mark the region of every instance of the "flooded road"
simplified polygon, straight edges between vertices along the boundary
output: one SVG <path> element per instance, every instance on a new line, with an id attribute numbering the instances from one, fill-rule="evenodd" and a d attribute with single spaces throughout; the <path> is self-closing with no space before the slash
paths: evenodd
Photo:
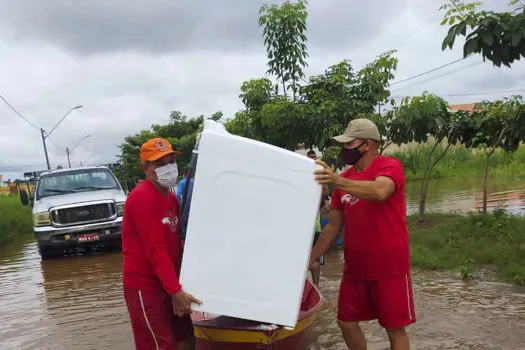
<path id="1" fill-rule="evenodd" d="M 120 253 L 100 253 L 96 255 L 70 257 L 49 261 L 41 261 L 35 243 L 30 235 L 24 240 L 0 247 L 0 349 L 83 349 L 133 349 L 133 339 L 121 288 L 121 266 L 122 258 Z M 464 282 L 453 274 L 413 271 L 413 277 L 417 322 L 408 329 L 414 349 L 525 349 L 525 289 L 501 283 L 476 281 Z M 308 349 L 347 349 L 336 323 L 336 303 L 341 276 L 342 252 L 334 251 L 327 255 L 321 278 L 321 290 L 327 302 L 308 334 Z M 481 179 L 460 181 L 443 180 L 430 182 L 428 211 L 476 211 L 481 205 Z M 503 207 L 514 213 L 525 213 L 525 178 L 490 181 L 489 207 Z M 388 349 L 388 342 L 383 330 L 374 322 L 364 323 L 369 349 Z M 417 211 L 418 183 L 408 183 L 407 188 L 407 208 L 409 212 Z"/>
<path id="2" fill-rule="evenodd" d="M 95 255 L 73 257 L 41 262 L 35 243 L 29 240 L 11 245 L 0 254 L 0 349 L 80 349 L 133 349 L 133 339 L 121 290 L 121 253 L 102 253 Z M 525 289 L 499 283 L 487 282 L 463 282 L 454 276 L 443 273 L 434 273 L 414 271 L 414 287 L 417 321 L 409 330 L 414 349 L 522 349 L 525 342 Z M 337 295 L 341 276 L 342 252 L 333 250 L 326 257 L 326 264 L 322 269 L 321 290 L 327 301 L 308 334 L 308 349 L 346 349 L 335 319 Z M 387 337 L 375 322 L 364 323 L 370 349 L 388 349 Z"/>
<path id="3" fill-rule="evenodd" d="M 482 202 L 483 179 L 478 178 L 476 179 L 451 179 L 431 180 L 428 192 L 426 208 L 427 212 L 474 212 L 482 209 Z M 487 204 L 489 209 L 500 208 L 505 208 L 509 213 L 518 214 L 525 214 L 525 177 L 504 177 L 489 179 L 488 188 Z M 410 214 L 418 212 L 420 182 L 408 182 L 406 190 L 407 204 L 407 212 Z"/>

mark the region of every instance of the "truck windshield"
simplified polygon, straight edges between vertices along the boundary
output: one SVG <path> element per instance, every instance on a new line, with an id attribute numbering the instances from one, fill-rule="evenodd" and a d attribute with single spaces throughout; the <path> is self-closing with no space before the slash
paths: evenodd
<path id="1" fill-rule="evenodd" d="M 55 173 L 41 176 L 38 183 L 36 197 L 41 198 L 63 194 L 87 191 L 92 191 L 110 189 L 118 189 L 119 187 L 114 177 L 110 171 L 106 169 L 82 169 L 76 170 Z"/>

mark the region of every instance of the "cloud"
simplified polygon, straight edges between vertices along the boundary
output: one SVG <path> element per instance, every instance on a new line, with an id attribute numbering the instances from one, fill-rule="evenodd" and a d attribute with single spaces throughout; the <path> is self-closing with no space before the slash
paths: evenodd
<path id="1" fill-rule="evenodd" d="M 83 109 L 73 111 L 52 135 L 48 147 L 52 166 L 67 165 L 65 147 L 72 147 L 87 134 L 91 134 L 74 151 L 70 157 L 74 164 L 114 161 L 124 138 L 156 123 L 167 123 L 170 111 L 178 110 L 189 116 L 209 115 L 221 109 L 228 118 L 243 106 L 238 97 L 242 81 L 263 76 L 266 69 L 266 54 L 257 20 L 262 1 L 150 1 L 126 0 L 79 2 L 52 0 L 41 1 L 5 0 L 0 15 L 0 92 L 32 123 L 49 131 L 72 105 L 83 104 Z M 399 66 L 395 81 L 401 80 L 462 57 L 461 44 L 453 50 L 441 51 L 441 43 L 447 29 L 439 24 L 443 14 L 437 11 L 442 1 L 403 0 L 364 2 L 341 0 L 310 0 L 309 5 L 308 33 L 309 65 L 306 74 L 322 74 L 325 68 L 343 59 L 351 59 L 356 68 L 360 68 L 382 52 L 392 49 L 398 49 Z M 481 57 L 473 57 L 462 62 L 405 83 L 392 86 L 393 96 L 416 95 L 426 90 L 440 94 L 455 94 L 524 88 L 524 62 L 517 62 L 512 70 L 505 68 L 493 68 L 490 62 L 473 65 Z M 17 116 L 4 104 L 0 102 L 0 175 L 14 177 L 22 171 L 45 169 L 45 160 L 39 131 L 34 129 Z M 498 93 L 484 96 L 456 96 L 446 97 L 450 103 L 465 103 L 484 98 L 497 98 Z M 486 6 L 501 6 L 500 0 L 491 0 Z"/>
<path id="2" fill-rule="evenodd" d="M 125 50 L 157 53 L 168 52 L 186 52 L 204 48 L 215 51 L 243 51 L 260 48 L 263 44 L 260 39 L 262 30 L 258 25 L 259 10 L 264 1 L 207 0 L 181 1 L 155 0 L 124 0 L 77 2 L 66 0 L 33 1 L 29 0 L 6 0 L 0 13 L 0 31 L 12 40 L 40 39 L 80 54 L 92 54 Z M 376 0 L 373 7 L 357 1 L 351 4 L 344 0 L 316 0 L 309 3 L 309 26 L 315 29 L 308 33 L 312 42 L 324 48 L 338 48 L 357 45 L 361 41 L 376 35 L 388 26 L 389 20 L 403 11 L 409 0 Z"/>
<path id="3" fill-rule="evenodd" d="M 8 0 L 3 2 L 3 8 L 0 14 L 0 21 L 4 34 L 8 34 L 11 39 L 20 40 L 31 38 L 43 40 L 81 54 L 88 54 L 126 50 L 159 53 L 159 52 L 188 51 L 203 47 L 225 49 L 244 48 L 252 43 L 258 43 L 259 32 L 257 27 L 250 24 L 256 23 L 259 1 L 211 1 L 205 0 L 183 1 L 153 0 L 149 1 L 133 0 L 106 0 L 82 1 L 56 0 L 37 1 L 27 0 Z"/>

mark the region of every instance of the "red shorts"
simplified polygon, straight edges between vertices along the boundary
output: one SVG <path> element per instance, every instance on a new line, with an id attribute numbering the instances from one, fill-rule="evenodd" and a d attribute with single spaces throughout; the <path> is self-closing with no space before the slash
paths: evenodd
<path id="1" fill-rule="evenodd" d="M 175 349 L 177 341 L 181 341 L 187 338 L 193 334 L 193 326 L 190 316 L 178 317 L 173 314 L 172 307 L 171 298 L 164 290 L 154 291 L 147 291 L 124 288 L 124 295 L 130 317 L 136 348 L 138 350 L 170 350 Z"/>
<path id="2" fill-rule="evenodd" d="M 349 322 L 366 321 L 378 319 L 381 326 L 387 329 L 395 329 L 404 327 L 413 323 L 417 320 L 414 309 L 412 286 L 410 275 L 406 275 L 399 278 L 386 279 L 370 281 L 353 280 L 344 273 L 340 288 L 338 304 L 338 320 L 344 322 Z"/>

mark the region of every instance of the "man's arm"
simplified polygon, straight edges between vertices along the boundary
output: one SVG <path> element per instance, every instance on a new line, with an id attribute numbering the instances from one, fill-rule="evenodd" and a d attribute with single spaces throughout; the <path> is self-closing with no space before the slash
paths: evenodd
<path id="1" fill-rule="evenodd" d="M 143 244 L 148 257 L 154 268 L 155 272 L 164 288 L 169 295 L 172 295 L 179 292 L 182 288 L 179 282 L 179 279 L 174 266 L 168 255 L 167 246 L 164 233 L 164 225 L 160 216 L 154 210 L 155 206 L 149 203 L 145 200 L 141 200 L 135 203 L 141 203 L 140 208 L 132 208 L 133 220 L 142 239 Z M 134 209 L 139 209 L 141 213 L 137 213 Z"/>
<path id="2" fill-rule="evenodd" d="M 328 224 L 324 227 L 314 247 L 311 252 L 310 260 L 310 264 L 318 259 L 322 255 L 332 246 L 334 242 L 341 230 L 343 223 L 343 212 L 340 210 L 331 209 L 329 216 L 329 220 Z"/>
<path id="3" fill-rule="evenodd" d="M 322 191 L 320 203 L 320 209 L 322 209 L 325 203 L 325 197 L 329 194 L 329 190 L 327 185 L 322 185 Z"/>
<path id="4" fill-rule="evenodd" d="M 387 200 L 392 196 L 396 189 L 395 183 L 391 178 L 384 176 L 379 176 L 373 181 L 366 181 L 352 180 L 340 177 L 335 181 L 334 186 L 342 192 L 351 194 L 360 199 L 375 201 L 383 201 Z"/>

